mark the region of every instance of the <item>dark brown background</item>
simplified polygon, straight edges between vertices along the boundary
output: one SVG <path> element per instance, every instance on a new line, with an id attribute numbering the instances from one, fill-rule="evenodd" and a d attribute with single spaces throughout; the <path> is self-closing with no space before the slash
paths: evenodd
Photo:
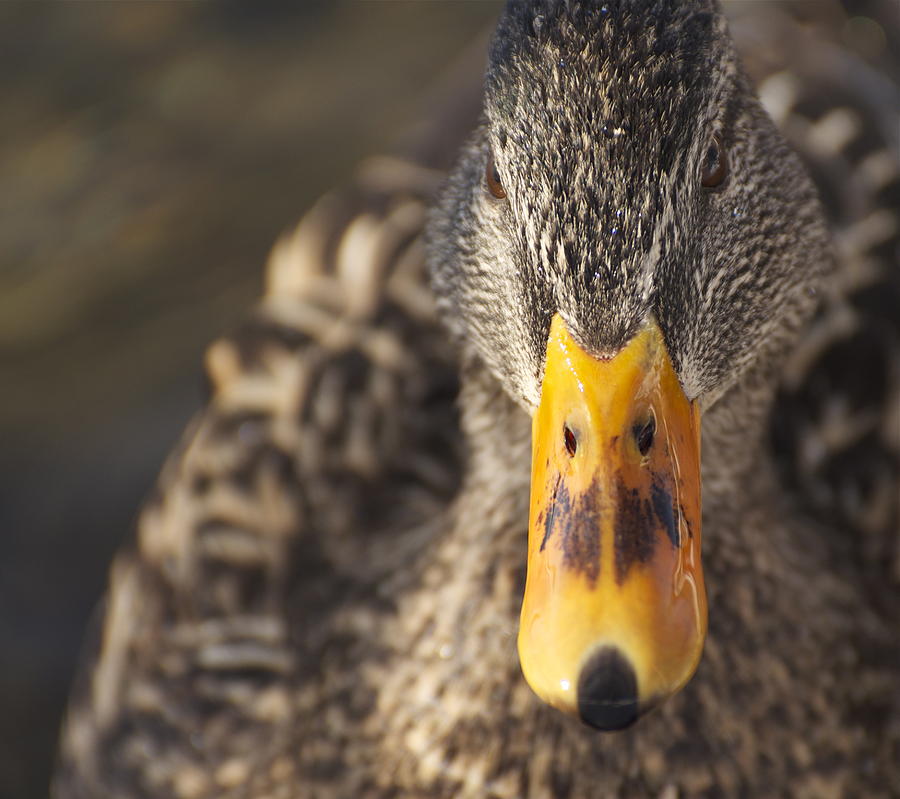
<path id="1" fill-rule="evenodd" d="M 85 2 L 50 5 L 0 4 L 0 537 L 0 797 L 44 797 L 59 719 L 88 615 L 103 590 L 110 557 L 131 530 L 132 520 L 164 457 L 200 400 L 200 359 L 205 344 L 237 320 L 260 291 L 263 265 L 270 246 L 323 191 L 347 178 L 360 158 L 387 150 L 415 124 L 419 101 L 474 34 L 489 25 L 498 3 L 482 2 L 254 2 Z"/>

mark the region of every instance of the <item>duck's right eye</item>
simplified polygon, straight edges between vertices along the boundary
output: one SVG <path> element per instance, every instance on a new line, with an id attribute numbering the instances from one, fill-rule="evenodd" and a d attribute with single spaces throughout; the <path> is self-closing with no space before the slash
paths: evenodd
<path id="1" fill-rule="evenodd" d="M 490 154 L 487 161 L 485 173 L 485 183 L 487 188 L 491 195 L 497 199 L 503 199 L 507 196 L 502 184 L 494 159 L 493 154 Z"/>

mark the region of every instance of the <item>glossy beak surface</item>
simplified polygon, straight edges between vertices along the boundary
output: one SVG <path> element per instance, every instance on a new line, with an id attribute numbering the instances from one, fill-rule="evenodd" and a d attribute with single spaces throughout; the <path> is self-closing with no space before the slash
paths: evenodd
<path id="1" fill-rule="evenodd" d="M 701 560 L 700 423 L 698 407 L 685 398 L 658 327 L 650 322 L 616 356 L 605 360 L 589 355 L 572 339 L 558 314 L 552 321 L 540 404 L 533 421 L 532 474 L 527 574 L 518 641 L 520 660 L 526 680 L 542 699 L 600 729 L 620 729 L 682 687 L 690 679 L 700 659 L 708 621 Z"/>

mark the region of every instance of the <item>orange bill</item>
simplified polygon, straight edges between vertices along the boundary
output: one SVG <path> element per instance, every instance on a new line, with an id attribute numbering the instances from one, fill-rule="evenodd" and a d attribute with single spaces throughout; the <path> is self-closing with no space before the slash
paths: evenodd
<path id="1" fill-rule="evenodd" d="M 656 323 L 647 324 L 616 356 L 604 360 L 589 355 L 572 339 L 558 314 L 552 321 L 540 404 L 533 421 L 533 455 L 527 574 L 518 641 L 521 666 L 528 683 L 543 700 L 602 730 L 620 729 L 682 687 L 690 679 L 700 659 L 707 626 L 706 598 L 700 557 L 701 533 L 700 422 L 698 406 L 685 398 Z"/>

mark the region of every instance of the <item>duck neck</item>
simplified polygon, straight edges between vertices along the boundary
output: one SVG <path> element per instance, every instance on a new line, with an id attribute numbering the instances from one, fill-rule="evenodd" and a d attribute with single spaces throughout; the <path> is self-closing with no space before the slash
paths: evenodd
<path id="1" fill-rule="evenodd" d="M 776 380 L 771 368 L 758 366 L 747 373 L 733 385 L 712 405 L 703 411 L 702 448 L 703 504 L 708 509 L 726 508 L 737 509 L 758 503 L 761 498 L 772 498 L 777 488 L 773 466 L 766 444 L 775 392 Z"/>
<path id="2" fill-rule="evenodd" d="M 531 443 L 531 420 L 528 414 L 512 400 L 478 355 L 470 350 L 463 355 L 461 375 L 462 381 L 460 401 L 462 409 L 461 425 L 468 445 L 469 457 L 466 489 L 468 493 L 478 492 L 478 486 L 489 486 L 489 493 L 495 496 L 511 497 L 524 494 L 526 504 L 530 481 Z"/>

